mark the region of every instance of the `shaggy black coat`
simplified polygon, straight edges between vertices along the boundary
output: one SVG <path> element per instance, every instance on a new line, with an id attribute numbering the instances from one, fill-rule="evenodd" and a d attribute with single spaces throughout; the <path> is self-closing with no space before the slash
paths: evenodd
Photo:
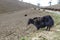
<path id="1" fill-rule="evenodd" d="M 48 27 L 47 28 L 46 30 L 50 30 L 50 28 L 54 25 L 54 21 L 50 15 L 45 15 L 47 16 L 39 17 L 34 17 L 33 19 L 29 19 L 28 21 L 28 25 L 31 24 L 35 25 L 38 31 L 40 28 Z"/>

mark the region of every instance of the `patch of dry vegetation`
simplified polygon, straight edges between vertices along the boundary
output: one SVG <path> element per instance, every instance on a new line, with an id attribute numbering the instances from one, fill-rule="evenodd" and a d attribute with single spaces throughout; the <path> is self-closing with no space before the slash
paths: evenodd
<path id="1" fill-rule="evenodd" d="M 60 15 L 48 12 L 38 10 L 30 9 L 26 9 L 28 10 L 21 11 L 17 11 L 13 13 L 9 14 L 2 14 L 0 17 L 0 40 L 35 40 L 35 38 L 38 40 L 60 40 L 59 36 L 60 38 L 60 20 L 59 22 L 60 18 Z M 44 16 L 45 15 L 51 15 L 53 18 L 55 22 L 55 24 L 53 28 L 52 27 L 51 31 L 45 31 L 45 28 L 41 29 L 37 31 L 34 25 L 26 26 L 27 24 L 28 19 L 31 18 L 38 16 L 41 17 L 39 16 Z M 26 17 L 23 15 L 27 14 L 27 16 Z M 3 29 L 3 30 L 2 31 L 2 29 Z"/>
<path id="2" fill-rule="evenodd" d="M 55 24 L 53 28 L 52 27 L 51 31 L 46 31 L 43 29 L 38 30 L 40 31 L 33 32 L 29 35 L 24 36 L 21 40 L 24 40 L 22 39 L 27 40 L 60 40 L 60 15 L 59 14 L 49 13 L 48 11 L 49 15 L 51 15 L 53 17 Z"/>

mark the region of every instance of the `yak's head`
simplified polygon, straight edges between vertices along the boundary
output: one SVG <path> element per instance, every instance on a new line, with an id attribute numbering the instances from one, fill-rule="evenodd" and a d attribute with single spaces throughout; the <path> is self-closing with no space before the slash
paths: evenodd
<path id="1" fill-rule="evenodd" d="M 36 24 L 38 25 L 40 21 L 40 19 L 39 21 L 40 17 L 34 17 L 33 19 L 29 19 L 28 21 L 28 25 L 31 24 L 37 25 Z"/>
<path id="2" fill-rule="evenodd" d="M 33 19 L 29 19 L 28 21 L 28 25 L 33 24 L 34 24 L 34 20 Z"/>

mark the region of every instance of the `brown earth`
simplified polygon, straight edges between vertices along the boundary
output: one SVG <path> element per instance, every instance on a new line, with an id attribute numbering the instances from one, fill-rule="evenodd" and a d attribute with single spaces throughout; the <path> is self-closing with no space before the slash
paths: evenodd
<path id="1" fill-rule="evenodd" d="M 28 9 L 34 7 L 35 7 L 37 6 L 27 3 L 16 0 L 0 0 L 0 14 L 3 13 L 16 11 L 21 10 Z"/>
<path id="2" fill-rule="evenodd" d="M 53 18 L 54 19 L 55 23 L 57 23 L 59 25 L 60 21 L 59 21 L 60 19 L 59 18 L 60 18 L 60 17 L 58 18 L 56 15 L 52 14 L 49 13 L 49 12 L 46 12 L 47 11 L 35 10 L 31 8 L 36 6 L 27 3 L 23 3 L 16 0 L 0 0 L 0 4 L 1 6 L 0 6 L 0 9 L 1 9 L 0 12 L 1 14 L 0 14 L 0 40 L 20 40 L 20 38 L 25 36 L 31 34 L 32 32 L 34 35 L 35 33 L 37 34 L 38 37 L 41 34 L 42 35 L 45 37 L 48 38 L 48 40 L 51 40 L 49 39 L 51 35 L 52 36 L 51 38 L 53 37 L 52 35 L 53 35 L 54 33 L 59 33 L 59 32 L 56 32 L 54 31 L 54 32 L 51 32 L 51 31 L 48 32 L 48 31 L 44 31 L 43 30 L 40 32 L 40 30 L 38 31 L 36 30 L 35 26 L 31 24 L 31 25 L 27 26 L 27 23 L 29 18 L 32 18 L 38 16 L 40 17 L 45 15 L 51 15 Z M 58 30 L 59 26 L 56 27 L 54 30 L 57 28 Z M 27 16 L 24 16 L 25 14 L 27 14 Z M 54 35 L 54 37 L 57 35 Z M 58 39 L 59 39 L 59 36 L 58 36 Z M 3 15 L 2 13 L 4 13 Z M 40 34 L 38 35 L 38 34 Z M 58 19 L 59 19 L 59 20 Z M 56 25 L 56 24 L 55 24 Z M 37 33 L 36 33 L 37 32 Z M 44 35 L 43 34 L 44 34 Z M 32 38 L 33 38 L 33 37 Z"/>
<path id="3" fill-rule="evenodd" d="M 31 33 L 35 31 L 36 31 L 36 29 L 33 25 L 29 26 L 27 26 L 28 19 L 31 18 L 38 16 L 40 17 L 46 15 L 48 15 L 48 12 L 38 11 L 40 10 L 29 9 L 25 9 L 27 10 L 20 11 L 16 11 L 12 13 L 8 14 L 10 13 L 2 14 L 0 14 L 0 40 L 9 40 L 7 39 L 12 40 L 17 40 L 21 37 Z M 27 16 L 26 17 L 23 15 L 27 14 Z M 53 16 L 53 15 L 52 14 L 52 16 Z"/>

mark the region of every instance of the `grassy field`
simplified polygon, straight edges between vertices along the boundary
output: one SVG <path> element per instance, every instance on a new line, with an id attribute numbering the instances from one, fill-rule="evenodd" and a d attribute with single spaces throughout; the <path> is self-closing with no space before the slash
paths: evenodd
<path id="1" fill-rule="evenodd" d="M 51 30 L 52 31 L 45 31 L 45 29 L 41 29 L 35 32 L 32 32 L 31 34 L 21 37 L 20 40 L 60 40 L 60 14 L 56 14 L 51 12 L 52 13 L 48 12 L 50 16 L 51 15 L 53 18 L 55 23 L 54 26 Z"/>

